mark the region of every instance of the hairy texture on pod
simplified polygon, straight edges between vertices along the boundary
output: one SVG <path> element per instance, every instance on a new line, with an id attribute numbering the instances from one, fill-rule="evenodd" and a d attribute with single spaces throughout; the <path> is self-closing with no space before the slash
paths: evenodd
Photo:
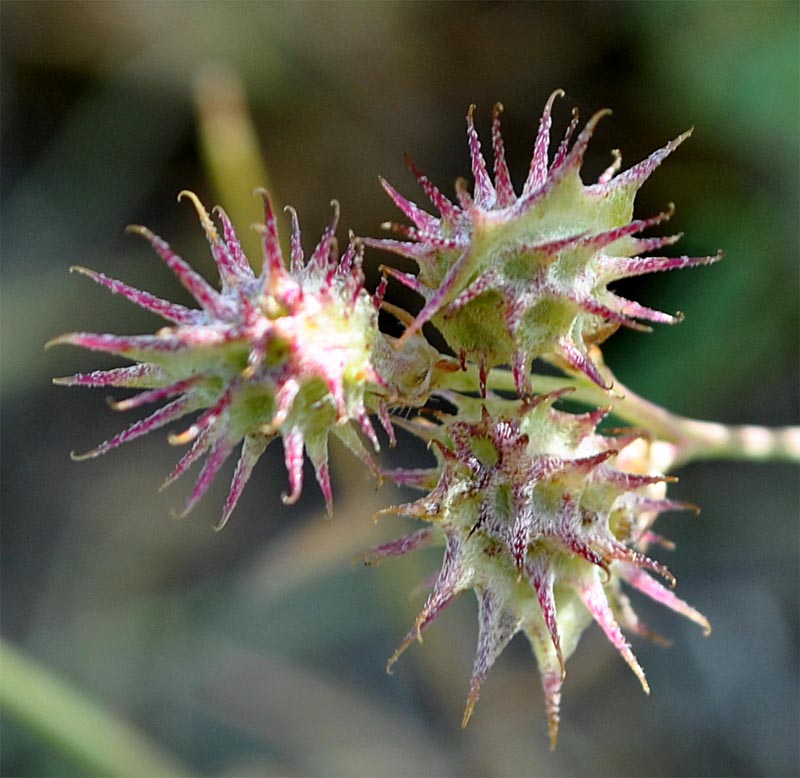
<path id="1" fill-rule="evenodd" d="M 198 309 L 172 303 L 86 268 L 73 269 L 171 323 L 151 335 L 123 336 L 78 332 L 63 335 L 49 344 L 68 344 L 129 358 L 135 365 L 54 379 L 59 385 L 136 388 L 144 391 L 111 405 L 116 410 L 128 410 L 166 400 L 158 410 L 76 459 L 93 458 L 199 410 L 201 414 L 183 432 L 169 436 L 170 443 L 191 446 L 167 479 L 165 486 L 184 474 L 196 461 L 206 458 L 182 513 L 186 514 L 204 495 L 218 471 L 240 443 L 241 450 L 218 528 L 227 522 L 258 459 L 273 440 L 282 439 L 290 486 L 283 502 L 295 503 L 302 491 L 304 451 L 312 461 L 329 513 L 333 505 L 328 464 L 328 437 L 332 433 L 378 474 L 357 428 L 377 451 L 378 439 L 369 415 L 376 412 L 394 441 L 387 404 L 424 404 L 438 355 L 418 334 L 412 334 L 401 349 L 386 343 L 377 326 L 384 285 L 374 297 L 364 289 L 363 245 L 353 240 L 340 259 L 335 236 L 340 206 L 333 202 L 333 219 L 308 259 L 304 258 L 296 212 L 290 208 L 292 223 L 291 256 L 287 267 L 281 252 L 275 217 L 268 193 L 261 189 L 266 221 L 258 227 L 262 235 L 263 270 L 256 276 L 223 209 L 216 208 L 221 233 L 194 193 L 182 192 L 195 206 L 219 272 L 220 288 L 215 289 L 172 250 L 168 244 L 143 226 L 128 228 L 144 237 L 194 298 Z"/>
<path id="2" fill-rule="evenodd" d="M 619 583 L 636 590 L 709 629 L 707 619 L 672 593 L 675 580 L 667 568 L 645 554 L 649 543 L 659 539 L 650 529 L 660 512 L 694 507 L 665 498 L 667 476 L 654 472 L 648 461 L 649 442 L 633 431 L 607 437 L 595 429 L 608 410 L 573 415 L 553 408 L 554 402 L 567 392 L 555 392 L 520 403 L 491 398 L 483 402 L 450 395 L 459 412 L 437 425 L 419 419 L 406 425 L 435 448 L 439 465 L 431 470 L 396 471 L 391 474 L 398 483 L 429 490 L 421 499 L 383 511 L 414 517 L 426 523 L 423 529 L 366 553 L 366 562 L 375 563 L 437 542 L 445 545 L 443 565 L 424 607 L 390 661 L 389 668 L 455 598 L 468 589 L 475 591 L 479 606 L 478 646 L 463 724 L 467 725 L 489 668 L 518 631 L 528 637 L 539 666 L 545 696 L 551 746 L 556 747 L 562 684 L 566 675 L 565 661 L 574 650 L 585 627 L 594 620 L 634 672 L 646 693 L 649 686 L 622 630 L 658 638 L 639 620 Z"/>
<path id="3" fill-rule="evenodd" d="M 551 110 L 556 97 L 565 94 L 559 89 L 548 99 L 539 126 L 529 172 L 519 195 L 511 183 L 500 126 L 501 104 L 495 106 L 492 133 L 494 179 L 489 175 L 473 120 L 473 105 L 467 115 L 468 140 L 474 184 L 471 195 L 463 179 L 456 183 L 456 202 L 447 198 L 409 161 L 410 167 L 439 215 L 430 215 L 382 180 L 383 188 L 414 226 L 386 225 L 409 240 L 367 239 L 366 243 L 412 259 L 420 266 L 417 277 L 386 267 L 386 272 L 424 297 L 425 305 L 403 337 L 410 337 L 431 320 L 462 360 L 469 359 L 485 370 L 501 364 L 512 365 L 520 395 L 531 394 L 529 376 L 532 360 L 543 355 L 584 373 L 602 388 L 608 388 L 590 353 L 590 344 L 599 343 L 621 326 L 648 331 L 647 323 L 674 323 L 682 318 L 648 308 L 613 293 L 607 285 L 623 278 L 714 262 L 722 255 L 703 257 L 638 256 L 674 243 L 680 236 L 645 238 L 640 233 L 667 220 L 674 208 L 650 218 L 633 221 L 634 200 L 638 190 L 661 162 L 691 134 L 687 131 L 620 175 L 621 157 L 615 150 L 613 163 L 594 184 L 584 185 L 580 175 L 583 158 L 597 124 L 609 111 L 594 114 L 571 146 L 571 139 L 578 122 L 577 110 L 554 156 L 550 155 Z"/>

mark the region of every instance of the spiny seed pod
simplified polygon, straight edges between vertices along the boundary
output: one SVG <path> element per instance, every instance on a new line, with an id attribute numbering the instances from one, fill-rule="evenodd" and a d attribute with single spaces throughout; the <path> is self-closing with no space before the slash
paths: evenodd
<path id="1" fill-rule="evenodd" d="M 171 444 L 193 444 L 164 483 L 168 486 L 201 457 L 207 456 L 182 515 L 196 504 L 240 441 L 242 448 L 218 528 L 226 524 L 259 457 L 274 438 L 282 437 L 290 489 L 283 502 L 295 503 L 302 490 L 304 449 L 312 462 L 329 511 L 332 503 L 327 446 L 329 433 L 336 435 L 377 474 L 377 470 L 353 423 L 357 424 L 376 451 L 380 446 L 368 412 L 377 412 L 393 441 L 386 403 L 416 405 L 424 402 L 438 355 L 421 337 L 408 342 L 411 348 L 398 349 L 384 343 L 377 324 L 384 284 L 374 298 L 365 291 L 362 268 L 363 246 L 353 241 L 339 260 L 335 234 L 340 206 L 334 201 L 333 219 L 306 263 L 296 213 L 290 208 L 292 223 L 291 258 L 287 269 L 280 249 L 274 213 L 268 194 L 260 189 L 265 208 L 262 274 L 257 278 L 223 209 L 215 209 L 222 226 L 222 237 L 199 200 L 192 192 L 182 192 L 195 206 L 220 275 L 221 290 L 214 289 L 161 239 L 142 226 L 128 228 L 145 237 L 198 303 L 199 310 L 172 303 L 83 267 L 73 269 L 172 323 L 152 335 L 123 336 L 77 332 L 54 339 L 50 344 L 69 344 L 133 359 L 136 365 L 54 379 L 56 384 L 75 386 L 143 388 L 140 394 L 112 404 L 114 410 L 127 410 L 167 399 L 168 404 L 76 459 L 93 458 L 196 411 L 204 411 L 184 432 L 169 437 Z M 378 352 L 380 369 L 372 359 Z M 410 386 L 414 397 L 404 396 Z"/>
<path id="2" fill-rule="evenodd" d="M 495 106 L 492 132 L 494 182 L 488 174 L 473 120 L 473 105 L 468 111 L 467 126 L 474 186 L 471 196 L 463 179 L 456 183 L 457 204 L 448 199 L 409 161 L 410 167 L 440 216 L 431 216 L 382 180 L 383 187 L 414 226 L 385 225 L 411 240 L 369 239 L 366 243 L 411 258 L 420 266 L 416 277 L 388 267 L 385 271 L 425 298 L 425 305 L 403 337 L 410 337 L 430 319 L 458 354 L 477 363 L 483 372 L 502 363 L 512 365 L 520 394 L 531 394 L 529 375 L 532 360 L 541 356 L 552 357 L 582 372 L 603 388 L 607 387 L 589 352 L 590 344 L 601 342 L 620 326 L 648 331 L 644 322 L 674 323 L 682 317 L 653 310 L 614 294 L 607 286 L 620 279 L 717 261 L 722 255 L 703 257 L 637 256 L 677 242 L 679 235 L 653 238 L 634 237 L 671 217 L 673 207 L 649 219 L 632 220 L 635 194 L 660 163 L 691 134 L 689 130 L 619 176 L 621 157 L 615 150 L 613 163 L 594 184 L 585 186 L 579 175 L 585 152 L 597 124 L 609 111 L 595 113 L 570 148 L 570 140 L 578 122 L 577 110 L 553 159 L 549 158 L 551 111 L 555 97 L 565 94 L 559 89 L 548 99 L 539 126 L 530 170 L 519 196 L 511 183 L 500 127 L 501 103 Z"/>
<path id="3" fill-rule="evenodd" d="M 521 403 L 492 398 L 483 402 L 454 395 L 448 397 L 460 410 L 437 426 L 419 418 L 405 426 L 434 445 L 439 465 L 431 470 L 393 471 L 396 482 L 430 490 L 422 499 L 382 511 L 415 517 L 428 524 L 417 532 L 367 552 L 366 563 L 374 563 L 438 542 L 445 542 L 444 564 L 421 613 L 389 662 L 389 667 L 456 597 L 468 589 L 475 590 L 479 605 L 478 647 L 463 724 L 467 725 L 488 670 L 516 632 L 525 633 L 538 660 L 545 695 L 551 745 L 555 748 L 559 722 L 559 707 L 566 662 L 585 627 L 594 619 L 637 676 L 645 692 L 649 691 L 645 676 L 620 628 L 656 638 L 638 619 L 620 585 L 620 581 L 701 625 L 707 633 L 710 625 L 702 615 L 673 594 L 674 578 L 664 566 L 644 554 L 650 542 L 661 539 L 650 530 L 660 512 L 694 507 L 665 498 L 667 477 L 653 472 L 647 456 L 649 442 L 632 431 L 608 437 L 597 433 L 596 426 L 608 413 L 607 408 L 579 415 L 556 410 L 552 404 L 567 392 L 562 390 Z"/>

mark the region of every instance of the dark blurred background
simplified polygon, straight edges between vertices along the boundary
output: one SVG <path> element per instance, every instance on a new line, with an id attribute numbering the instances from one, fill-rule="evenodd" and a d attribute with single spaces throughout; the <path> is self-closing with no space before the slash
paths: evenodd
<path id="1" fill-rule="evenodd" d="M 207 114 L 234 94 L 220 85 L 239 77 L 275 196 L 298 207 L 308 249 L 318 239 L 334 196 L 342 202 L 343 227 L 367 236 L 398 215 L 376 181 L 381 173 L 409 197 L 420 195 L 401 158 L 406 150 L 445 192 L 468 168 L 463 116 L 472 101 L 485 140 L 494 101 L 504 101 L 506 143 L 515 182 L 524 180 L 541 106 L 554 87 L 568 92 L 556 109 L 556 136 L 577 104 L 584 119 L 597 108 L 613 107 L 591 145 L 586 178 L 598 175 L 618 147 L 629 166 L 693 124 L 696 133 L 652 178 L 637 199 L 637 215 L 652 216 L 673 200 L 679 208 L 669 228 L 686 232 L 679 253 L 727 252 L 721 265 L 642 279 L 630 293 L 664 311 L 684 310 L 686 322 L 648 335 L 620 333 L 606 347 L 607 361 L 625 384 L 677 412 L 733 423 L 790 424 L 798 418 L 798 6 L 797 2 L 501 3 L 4 2 L 2 6 L 2 635 L 141 730 L 195 773 L 221 775 L 491 775 L 583 776 L 798 775 L 798 473 L 787 464 L 698 463 L 685 468 L 672 493 L 702 506 L 702 516 L 667 514 L 659 529 L 679 544 L 662 556 L 679 578 L 679 593 L 711 618 L 711 637 L 665 610 L 635 600 L 650 625 L 675 640 L 671 650 L 634 642 L 653 689 L 649 699 L 597 628 L 589 628 L 569 665 L 559 749 L 549 753 L 537 668 L 520 636 L 493 668 L 468 731 L 459 729 L 477 634 L 474 600 L 464 596 L 387 677 L 384 664 L 422 603 L 421 584 L 439 563 L 437 550 L 370 570 L 349 565 L 357 551 L 401 533 L 407 525 L 393 517 L 373 526 L 372 512 L 407 497 L 387 484 L 377 494 L 369 477 L 334 446 L 335 518 L 327 522 L 311 473 L 301 503 L 290 510 L 279 501 L 287 482 L 278 445 L 266 454 L 227 529 L 214 534 L 229 472 L 184 522 L 169 518 L 188 493 L 188 482 L 156 493 L 179 454 L 158 433 L 97 461 L 74 464 L 68 451 L 89 449 L 127 422 L 107 408 L 103 392 L 52 387 L 49 377 L 114 365 L 114 360 L 65 348 L 42 352 L 44 341 L 67 330 L 149 332 L 160 323 L 67 270 L 81 263 L 165 297 L 184 300 L 177 283 L 140 239 L 122 234 L 128 222 L 146 223 L 209 276 L 211 260 L 191 208 L 174 200 L 180 188 L 195 189 L 210 207 L 231 190 L 240 227 L 258 219 L 256 166 L 223 181 L 213 170 L 233 147 L 207 150 L 198 131 L 198 102 Z M 59 750 L 6 716 L 2 717 L 2 775 L 82 774 Z M 426 463 L 427 452 L 405 437 L 386 461 Z M 375 284 L 382 256 L 371 254 L 368 279 Z"/>

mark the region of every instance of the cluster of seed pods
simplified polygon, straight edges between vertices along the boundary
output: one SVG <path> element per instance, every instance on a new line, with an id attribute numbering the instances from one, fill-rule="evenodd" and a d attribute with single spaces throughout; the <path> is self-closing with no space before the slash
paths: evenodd
<path id="1" fill-rule="evenodd" d="M 623 173 L 620 154 L 594 184 L 583 184 L 580 173 L 586 149 L 604 110 L 594 115 L 573 141 L 578 119 L 576 111 L 554 155 L 550 155 L 551 114 L 558 90 L 548 100 L 539 124 L 529 171 L 519 195 L 512 184 L 500 129 L 501 105 L 495 107 L 492 131 L 493 177 L 488 173 L 470 108 L 466 127 L 475 188 L 460 180 L 451 201 L 411 164 L 411 168 L 438 215 L 429 214 L 382 180 L 383 188 L 414 226 L 388 225 L 406 240 L 354 238 L 340 257 L 335 235 L 340 207 L 306 261 L 296 213 L 290 208 L 292 230 L 289 262 L 283 260 L 271 198 L 263 190 L 262 273 L 256 275 L 224 210 L 215 209 L 219 227 L 193 193 L 182 192 L 195 206 L 220 276 L 215 289 L 148 228 L 135 226 L 196 301 L 197 309 L 172 303 L 86 268 L 74 269 L 170 323 L 154 334 L 127 336 L 74 332 L 51 341 L 114 354 L 134 362 L 129 366 L 55 379 L 62 385 L 135 389 L 141 392 L 111 405 L 118 411 L 164 402 L 157 410 L 77 459 L 93 458 L 193 413 L 200 414 L 169 442 L 190 447 L 164 483 L 172 483 L 198 461 L 204 463 L 182 513 L 192 510 L 238 445 L 242 445 L 218 528 L 226 523 L 264 450 L 274 439 L 282 439 L 289 486 L 283 502 L 294 503 L 302 493 L 304 456 L 311 460 L 329 512 L 333 509 L 327 443 L 333 433 L 376 475 L 427 492 L 423 498 L 384 511 L 412 516 L 425 523 L 418 531 L 366 553 L 370 564 L 436 543 L 445 546 L 442 567 L 424 608 L 389 664 L 463 591 L 474 590 L 479 604 L 478 648 L 463 722 L 467 724 L 490 666 L 517 632 L 526 634 L 540 667 L 552 745 L 556 742 L 566 663 L 586 625 L 596 621 L 648 691 L 643 673 L 622 630 L 654 636 L 637 618 L 621 583 L 710 629 L 704 617 L 672 593 L 675 578 L 646 552 L 653 542 L 666 543 L 651 528 L 663 511 L 692 507 L 666 498 L 667 477 L 655 469 L 647 429 L 610 436 L 597 431 L 607 409 L 578 414 L 553 407 L 566 392 L 536 395 L 530 366 L 540 356 L 606 390 L 611 388 L 597 361 L 597 346 L 620 326 L 646 331 L 649 323 L 675 323 L 680 317 L 651 309 L 615 294 L 608 286 L 622 278 L 715 262 L 721 257 L 651 256 L 681 236 L 644 237 L 640 234 L 670 218 L 672 206 L 652 218 L 633 219 L 635 194 L 660 163 L 690 135 L 686 132 Z M 393 446 L 398 423 L 431 445 L 438 459 L 434 468 L 382 471 L 372 457 L 381 448 L 372 418 L 377 418 Z M 362 268 L 365 246 L 392 252 L 416 261 L 417 276 L 389 267 L 373 295 L 366 290 Z M 415 317 L 383 300 L 389 278 L 397 279 L 425 299 Z M 512 370 L 517 399 L 503 399 L 487 391 L 488 372 L 504 365 Z M 435 396 L 455 409 L 436 418 L 392 416 L 391 410 L 423 408 Z M 468 395 L 447 388 L 448 375 L 475 364 L 479 379 Z M 379 331 L 377 315 L 383 307 L 406 327 L 397 339 Z M 428 322 L 439 331 L 453 354 L 439 354 L 422 333 Z"/>

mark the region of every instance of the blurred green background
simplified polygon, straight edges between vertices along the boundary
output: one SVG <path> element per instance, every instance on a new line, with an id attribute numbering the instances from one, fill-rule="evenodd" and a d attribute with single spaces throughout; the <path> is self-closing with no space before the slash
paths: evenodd
<path id="1" fill-rule="evenodd" d="M 600 173 L 617 147 L 628 166 L 693 124 L 696 133 L 646 185 L 636 205 L 641 217 L 678 203 L 671 227 L 686 232 L 681 254 L 727 253 L 721 265 L 644 279 L 628 290 L 648 305 L 687 313 L 684 324 L 647 335 L 620 333 L 607 344 L 607 360 L 624 383 L 677 412 L 729 422 L 796 424 L 798 415 L 799 7 L 796 2 L 449 4 L 376 3 L 4 2 L 0 5 L 2 89 L 2 635 L 157 744 L 190 773 L 212 775 L 541 775 L 798 775 L 798 473 L 790 465 L 710 463 L 687 466 L 672 493 L 702 505 L 703 516 L 666 515 L 659 528 L 679 545 L 662 556 L 679 578 L 679 593 L 711 618 L 710 638 L 666 611 L 636 600 L 644 620 L 676 642 L 670 650 L 634 643 L 653 690 L 649 699 L 597 628 L 589 629 L 569 665 L 559 750 L 548 752 L 541 692 L 531 652 L 519 637 L 495 664 L 468 731 L 459 729 L 476 639 L 475 602 L 465 596 L 387 676 L 384 664 L 425 598 L 419 586 L 438 566 L 437 550 L 370 570 L 349 565 L 356 552 L 402 532 L 402 520 L 369 521 L 374 510 L 406 497 L 387 484 L 379 492 L 344 451 L 334 450 L 335 518 L 328 523 L 311 474 L 300 506 L 284 508 L 279 496 L 286 486 L 279 445 L 267 452 L 226 531 L 211 532 L 224 500 L 227 474 L 186 521 L 171 520 L 190 484 L 155 491 L 179 455 L 158 433 L 95 462 L 72 464 L 69 450 L 85 450 L 119 430 L 126 420 L 108 410 L 103 393 L 53 387 L 49 377 L 116 364 L 66 347 L 43 353 L 43 342 L 67 330 L 150 332 L 159 322 L 66 271 L 77 262 L 172 299 L 184 299 L 177 283 L 143 242 L 122 233 L 129 221 L 149 225 L 208 276 L 212 262 L 190 207 L 174 201 L 180 188 L 194 188 L 209 206 L 229 196 L 240 226 L 259 219 L 250 191 L 264 176 L 252 166 L 221 182 L 198 138 L 198 101 L 211 133 L 233 97 L 219 82 L 238 73 L 275 195 L 298 208 L 308 248 L 318 239 L 334 196 L 342 203 L 344 229 L 377 236 L 381 222 L 398 216 L 376 181 L 381 173 L 409 197 L 419 193 L 401 158 L 406 150 L 445 192 L 468 168 L 463 117 L 471 101 L 485 139 L 494 101 L 504 101 L 506 144 L 515 181 L 524 180 L 541 106 L 556 86 L 568 92 L 556 109 L 556 135 L 577 104 L 584 119 L 596 108 L 613 107 L 590 148 L 586 177 Z M 103 771 L 21 725 L 7 710 L 2 720 L 2 775 L 76 775 Z M 386 463 L 425 463 L 427 452 L 405 437 Z M 238 144 L 218 140 L 214 164 L 235 168 Z M 372 284 L 383 256 L 372 253 L 368 272 Z M 137 773 L 120 749 L 118 767 Z"/>

